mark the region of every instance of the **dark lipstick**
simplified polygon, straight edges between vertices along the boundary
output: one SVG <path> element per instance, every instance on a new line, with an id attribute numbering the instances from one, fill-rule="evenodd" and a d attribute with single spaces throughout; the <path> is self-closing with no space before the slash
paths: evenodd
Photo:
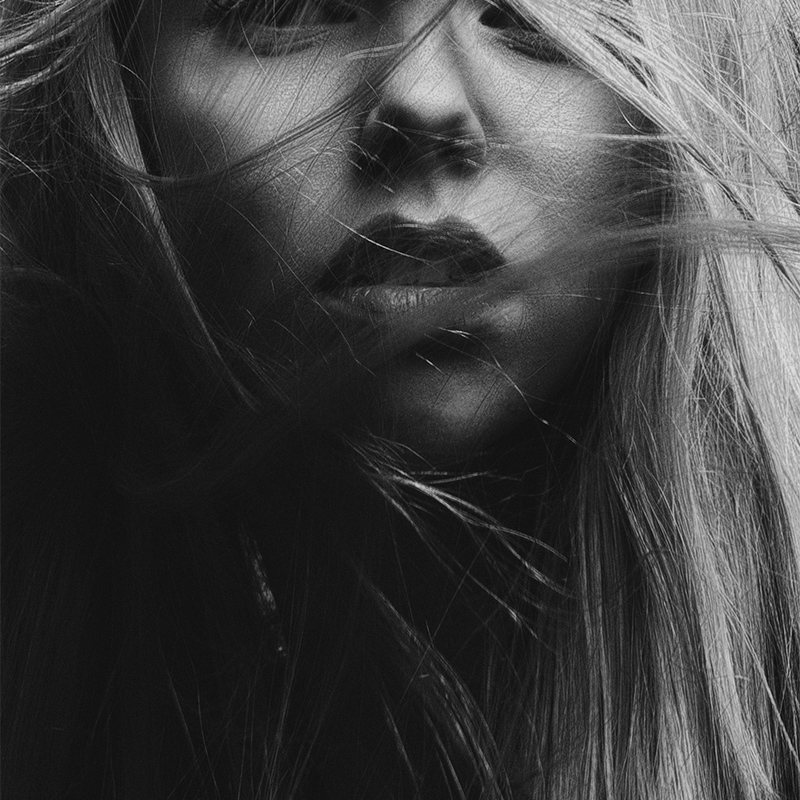
<path id="1" fill-rule="evenodd" d="M 329 262 L 319 284 L 320 290 L 343 301 L 362 305 L 373 311 L 405 311 L 444 297 L 463 286 L 476 283 L 482 276 L 504 264 L 504 259 L 496 247 L 472 225 L 456 218 L 447 217 L 430 224 L 416 222 L 391 214 L 379 217 L 347 239 Z"/>

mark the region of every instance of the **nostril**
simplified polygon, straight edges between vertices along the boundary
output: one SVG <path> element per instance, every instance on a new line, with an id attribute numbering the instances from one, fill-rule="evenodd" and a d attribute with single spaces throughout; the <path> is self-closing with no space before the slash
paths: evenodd
<path id="1" fill-rule="evenodd" d="M 486 143 L 484 137 L 478 134 L 468 135 L 454 135 L 441 144 L 442 158 L 466 168 L 479 167 L 485 163 L 486 153 Z"/>
<path id="2" fill-rule="evenodd" d="M 360 171 L 375 178 L 394 180 L 401 176 L 410 176 L 416 173 L 431 174 L 451 169 L 459 173 L 466 173 L 481 166 L 486 158 L 484 148 L 474 139 L 417 131 L 407 132 L 401 129 L 393 129 L 386 132 L 379 146 L 360 147 L 356 165 Z"/>
<path id="3" fill-rule="evenodd" d="M 418 137 L 392 125 L 381 127 L 360 145 L 356 165 L 365 176 L 382 181 L 396 179 L 399 175 L 413 171 L 428 154 L 427 148 L 421 147 Z"/>
<path id="4" fill-rule="evenodd" d="M 415 115 L 378 105 L 367 116 L 357 148 L 356 166 L 366 175 L 383 180 L 394 180 L 403 175 L 414 173 L 439 174 L 443 170 L 454 170 L 459 173 L 466 173 L 485 164 L 486 144 L 482 128 L 474 123 L 464 114 L 452 115 L 449 126 L 420 127 L 421 120 Z"/>

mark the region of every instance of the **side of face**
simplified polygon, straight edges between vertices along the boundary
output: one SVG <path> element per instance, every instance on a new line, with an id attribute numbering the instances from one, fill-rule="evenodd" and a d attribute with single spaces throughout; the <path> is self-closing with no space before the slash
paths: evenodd
<path id="1" fill-rule="evenodd" d="M 441 330 L 435 325 L 365 372 L 370 389 L 357 415 L 368 427 L 396 438 L 436 463 L 456 459 L 490 443 L 559 397 L 575 378 L 632 270 L 609 247 L 582 252 L 574 243 L 624 222 L 630 178 L 629 150 L 614 138 L 631 133 L 624 107 L 611 90 L 572 63 L 509 8 L 480 0 L 335 3 L 319 2 L 302 11 L 298 3 L 204 0 L 149 0 L 141 20 L 159 157 L 166 174 L 188 175 L 217 170 L 263 150 L 252 165 L 175 192 L 171 199 L 173 232 L 190 266 L 190 278 L 202 302 L 299 381 L 332 343 L 365 326 L 380 332 L 396 330 L 411 320 L 409 306 L 435 304 L 443 295 L 464 309 Z M 488 273 L 473 265 L 468 288 L 451 276 L 458 270 L 439 249 L 427 249 L 425 235 L 462 225 L 501 255 L 503 267 Z M 381 220 L 390 220 L 388 239 L 358 251 L 371 267 L 348 267 L 333 292 L 330 267 L 352 242 L 371 235 Z M 396 259 L 380 253 L 402 249 L 391 236 L 416 225 L 422 257 Z M 459 297 L 501 274 L 501 287 L 476 301 L 459 305 Z M 412 49 L 402 47 L 439 11 L 441 19 Z M 382 265 L 373 269 L 373 252 Z"/>

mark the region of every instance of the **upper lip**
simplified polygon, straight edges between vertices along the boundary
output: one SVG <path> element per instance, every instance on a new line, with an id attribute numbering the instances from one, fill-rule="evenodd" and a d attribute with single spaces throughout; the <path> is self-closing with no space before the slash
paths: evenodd
<path id="1" fill-rule="evenodd" d="M 354 286 L 383 284 L 449 286 L 468 282 L 504 264 L 504 260 L 498 249 L 470 223 L 455 217 L 446 217 L 431 223 L 417 222 L 392 213 L 377 217 L 345 240 L 327 264 L 327 268 L 321 279 L 321 290 L 332 291 Z"/>

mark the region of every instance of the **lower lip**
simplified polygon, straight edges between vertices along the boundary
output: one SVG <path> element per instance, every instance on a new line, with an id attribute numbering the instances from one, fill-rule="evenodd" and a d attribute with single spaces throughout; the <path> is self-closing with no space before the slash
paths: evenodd
<path id="1" fill-rule="evenodd" d="M 402 314 L 435 307 L 440 304 L 466 298 L 475 291 L 474 287 L 400 285 L 380 284 L 354 287 L 335 293 L 326 294 L 320 298 L 325 305 L 331 306 L 340 312 L 386 316 Z"/>

